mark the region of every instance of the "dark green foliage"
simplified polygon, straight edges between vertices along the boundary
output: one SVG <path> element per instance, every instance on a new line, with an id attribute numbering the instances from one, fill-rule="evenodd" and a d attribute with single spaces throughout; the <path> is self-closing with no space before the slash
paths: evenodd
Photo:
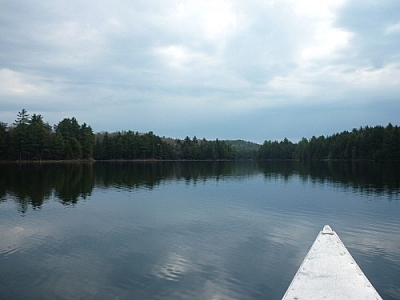
<path id="1" fill-rule="evenodd" d="M 84 123 L 81 127 L 75 118 L 62 120 L 58 125 L 54 126 L 54 132 L 48 123 L 44 123 L 42 116 L 34 114 L 30 117 L 24 108 L 18 115 L 13 127 L 7 127 L 7 124 L 1 123 L 0 130 L 0 159 L 34 160 L 65 159 L 79 159 L 81 158 L 88 159 L 92 157 L 94 141 L 94 135 L 90 126 Z"/>
<path id="2" fill-rule="evenodd" d="M 151 132 L 145 134 L 141 134 L 137 132 L 127 131 L 129 132 L 101 133 L 96 135 L 96 142 L 94 148 L 94 158 L 99 160 L 122 159 L 130 160 L 135 159 L 159 159 L 166 160 L 175 158 L 175 154 L 171 145 L 162 140 L 160 137 L 155 135 Z"/>
<path id="3" fill-rule="evenodd" d="M 56 157 L 62 156 L 66 159 L 88 159 L 92 157 L 94 144 L 94 135 L 91 127 L 86 125 L 86 122 L 80 126 L 75 118 L 69 119 L 70 118 L 65 118 L 55 126 L 55 132 L 57 140 L 55 142 L 56 148 L 56 153 L 54 153 Z"/>
<path id="4" fill-rule="evenodd" d="M 183 140 L 176 140 L 176 145 L 175 147 L 177 155 L 179 159 L 192 160 L 231 160 L 235 159 L 236 155 L 236 151 L 232 146 L 225 142 L 217 139 L 214 141 L 208 141 L 205 139 L 199 140 L 194 136 L 192 140 L 188 136 Z"/>
<path id="5" fill-rule="evenodd" d="M 10 140 L 12 141 L 8 150 L 9 154 L 12 158 L 16 158 L 20 160 L 40 160 L 48 155 L 50 147 L 51 129 L 50 125 L 44 123 L 41 115 L 33 114 L 30 118 L 25 109 L 23 109 L 18 115 L 17 119 L 14 124 L 14 127 L 9 130 Z"/>
<path id="6" fill-rule="evenodd" d="M 8 128 L 6 123 L 4 123 L 0 122 L 0 159 L 7 159 L 8 155 L 8 149 L 7 145 L 11 144 L 10 143 L 9 139 L 10 140 Z"/>
<path id="7" fill-rule="evenodd" d="M 22 111 L 18 113 L 17 119 L 14 123 L 15 127 L 12 133 L 12 144 L 14 148 L 14 153 L 17 154 L 20 160 L 27 157 L 28 131 L 28 127 L 29 115 L 28 115 L 26 110 L 24 108 Z"/>
<path id="8" fill-rule="evenodd" d="M 34 114 L 30 116 L 24 108 L 10 128 L 6 123 L 0 122 L 0 160 L 49 160 L 88 159 L 109 160 L 113 159 L 122 160 L 148 159 L 161 160 L 232 160 L 236 159 L 295 160 L 400 160 L 400 128 L 389 123 L 386 127 L 380 126 L 355 128 L 350 132 L 346 131 L 329 136 L 312 137 L 311 139 L 302 138 L 297 144 L 293 143 L 286 138 L 282 141 L 265 141 L 262 146 L 257 144 L 240 140 L 234 141 L 208 141 L 204 138 L 200 140 L 195 137 L 191 139 L 187 136 L 184 140 L 166 138 L 162 138 L 151 132 L 142 134 L 134 131 L 110 133 L 100 133 L 95 136 L 91 127 L 84 122 L 81 126 L 75 118 L 65 118 L 52 128 L 49 124 L 44 122 L 42 116 Z"/>
<path id="9" fill-rule="evenodd" d="M 256 143 L 251 142 L 242 140 L 225 140 L 226 141 L 223 141 L 229 145 L 231 145 L 236 152 L 236 159 L 239 160 L 256 159 L 257 157 L 258 150 L 260 149 L 261 145 Z"/>
<path id="10" fill-rule="evenodd" d="M 161 138 L 152 132 L 141 134 L 137 132 L 127 131 L 129 132 L 102 133 L 96 135 L 96 142 L 94 150 L 94 158 L 98 160 L 123 159 L 129 160 L 134 159 L 176 160 L 174 159 L 195 160 L 230 160 L 235 158 L 235 152 L 233 148 L 227 144 L 217 140 L 215 141 L 199 140 L 195 137 L 191 140 L 188 136 L 183 140 L 176 140 Z"/>
<path id="11" fill-rule="evenodd" d="M 48 156 L 50 149 L 51 127 L 50 125 L 44 123 L 41 115 L 32 114 L 34 115 L 29 119 L 28 124 L 27 131 L 28 135 L 27 144 L 27 150 L 29 158 L 42 160 L 43 156 Z"/>
<path id="12" fill-rule="evenodd" d="M 382 126 L 354 128 L 351 132 L 346 131 L 326 137 L 322 136 L 318 137 L 313 136 L 310 140 L 304 138 L 296 144 L 291 143 L 286 139 L 280 142 L 265 141 L 258 153 L 258 159 L 288 159 L 311 160 L 322 160 L 326 159 L 341 160 L 400 160 L 400 128 L 389 123 L 386 128 Z"/>
<path id="13" fill-rule="evenodd" d="M 286 138 L 284 140 L 280 142 L 276 141 L 265 141 L 261 147 L 258 152 L 258 158 L 261 159 L 275 159 L 284 160 L 295 159 L 296 155 L 296 145 L 291 142 Z"/>

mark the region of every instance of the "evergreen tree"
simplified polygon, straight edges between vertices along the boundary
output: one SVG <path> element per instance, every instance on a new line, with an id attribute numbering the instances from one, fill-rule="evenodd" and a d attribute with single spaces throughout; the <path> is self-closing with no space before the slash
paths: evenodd
<path id="1" fill-rule="evenodd" d="M 8 158 L 8 149 L 7 145 L 9 144 L 9 135 L 7 123 L 4 123 L 0 122 L 0 159 L 4 160 Z"/>
<path id="2" fill-rule="evenodd" d="M 51 128 L 50 125 L 44 123 L 41 115 L 33 114 L 28 122 L 28 126 L 27 130 L 28 132 L 27 147 L 27 151 L 31 159 L 37 159 L 42 160 L 43 156 L 50 152 L 49 146 L 50 147 Z"/>
<path id="3" fill-rule="evenodd" d="M 13 131 L 13 142 L 14 148 L 18 157 L 19 157 L 19 160 L 26 159 L 27 155 L 27 145 L 28 133 L 27 131 L 28 127 L 29 115 L 25 109 L 22 109 L 22 111 L 18 113 L 17 118 L 14 123 L 15 127 Z"/>
<path id="4" fill-rule="evenodd" d="M 80 138 L 80 142 L 82 149 L 82 156 L 85 160 L 86 159 L 92 158 L 93 154 L 94 140 L 94 135 L 93 131 L 91 127 L 86 125 L 86 123 L 83 123 L 79 130 L 80 132 L 79 136 Z"/>

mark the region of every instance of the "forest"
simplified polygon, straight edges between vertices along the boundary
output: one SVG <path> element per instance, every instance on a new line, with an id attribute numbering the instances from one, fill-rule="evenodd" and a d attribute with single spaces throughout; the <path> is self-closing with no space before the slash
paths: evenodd
<path id="1" fill-rule="evenodd" d="M 264 160 L 400 160 L 400 127 L 394 126 L 390 123 L 385 127 L 381 126 L 354 128 L 351 132 L 345 131 L 328 136 L 313 137 L 309 139 L 303 137 L 298 143 L 293 143 L 286 138 L 280 142 L 267 140 L 261 145 L 241 140 L 231 141 L 218 139 L 211 141 L 195 138 L 175 139 L 156 136 L 153 132 L 143 133 L 128 131 L 94 133 L 91 127 L 84 122 L 81 126 L 75 118 L 65 118 L 53 127 L 46 123 L 41 115 L 34 114 L 30 116 L 24 108 L 18 115 L 12 126 L 0 121 L 0 160 L 27 161 L 58 160 L 227 160 L 259 159 Z"/>
<path id="2" fill-rule="evenodd" d="M 47 123 L 45 123 L 41 115 L 33 114 L 31 117 L 24 108 L 18 115 L 12 126 L 8 126 L 6 123 L 0 122 L 0 160 L 56 160 L 83 159 L 89 159 L 93 157 L 94 136 L 92 128 L 85 123 L 79 125 L 78 121 L 74 118 L 68 118 L 64 119 L 52 127 Z"/>
<path id="3" fill-rule="evenodd" d="M 274 159 L 290 160 L 291 159 L 304 160 L 368 160 L 400 160 L 400 128 L 389 123 L 386 127 L 380 126 L 371 127 L 367 126 L 358 129 L 354 128 L 351 132 L 345 131 L 331 135 L 326 137 L 322 136 L 318 137 L 313 136 L 311 139 L 302 138 L 298 143 L 293 143 L 286 139 L 280 142 L 276 141 L 265 141 L 257 153 L 257 158 L 265 160 Z"/>
<path id="4" fill-rule="evenodd" d="M 213 141 L 187 137 L 183 140 L 159 137 L 152 132 L 142 133 L 130 131 L 109 133 L 105 132 L 94 134 L 93 129 L 84 122 L 81 126 L 75 118 L 65 118 L 53 127 L 46 123 L 41 115 L 34 114 L 30 116 L 24 108 L 18 115 L 12 126 L 0 121 L 0 160 L 36 161 L 49 160 L 124 160 L 146 159 L 163 160 L 232 160 L 236 158 L 236 153 L 233 147 L 225 142 L 217 140 Z"/>
<path id="5" fill-rule="evenodd" d="M 232 146 L 222 141 L 217 140 L 213 141 L 208 141 L 205 139 L 198 140 L 195 136 L 191 140 L 188 136 L 183 140 L 167 138 L 162 138 L 151 132 L 143 134 L 137 132 L 129 131 L 128 132 L 102 133 L 96 134 L 93 157 L 97 160 L 125 159 L 129 160 L 136 159 L 178 160 L 232 160 L 236 158 L 236 153 Z"/>

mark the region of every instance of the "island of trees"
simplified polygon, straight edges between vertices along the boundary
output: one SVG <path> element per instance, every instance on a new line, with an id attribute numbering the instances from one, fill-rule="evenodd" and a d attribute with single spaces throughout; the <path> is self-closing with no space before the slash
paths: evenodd
<path id="1" fill-rule="evenodd" d="M 132 131 L 108 132 L 94 133 L 91 127 L 85 123 L 80 125 L 75 118 L 65 118 L 53 127 L 46 123 L 41 115 L 34 114 L 30 116 L 24 108 L 18 115 L 14 123 L 10 126 L 0 121 L 0 160 L 16 160 L 20 161 L 43 160 L 171 160 L 225 160 L 244 159 L 279 160 L 400 160 L 400 128 L 389 123 L 387 126 L 361 127 L 350 132 L 346 131 L 328 136 L 313 137 L 309 139 L 303 138 L 296 144 L 286 139 L 279 141 L 266 140 L 262 145 L 241 140 L 229 141 L 200 139 L 187 137 L 182 140 L 156 136 L 153 132 L 141 133 Z"/>

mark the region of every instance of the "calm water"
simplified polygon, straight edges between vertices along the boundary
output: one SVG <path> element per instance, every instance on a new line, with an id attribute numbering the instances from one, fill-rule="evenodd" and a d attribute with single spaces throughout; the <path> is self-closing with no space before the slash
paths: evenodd
<path id="1" fill-rule="evenodd" d="M 398 164 L 324 162 L 308 164 L 295 162 L 277 163 L 185 163 L 128 163 L 0 165 L 0 299 L 281 299 L 316 236 L 325 224 L 329 224 L 339 235 L 364 272 L 384 299 L 400 299 L 400 169 Z"/>

